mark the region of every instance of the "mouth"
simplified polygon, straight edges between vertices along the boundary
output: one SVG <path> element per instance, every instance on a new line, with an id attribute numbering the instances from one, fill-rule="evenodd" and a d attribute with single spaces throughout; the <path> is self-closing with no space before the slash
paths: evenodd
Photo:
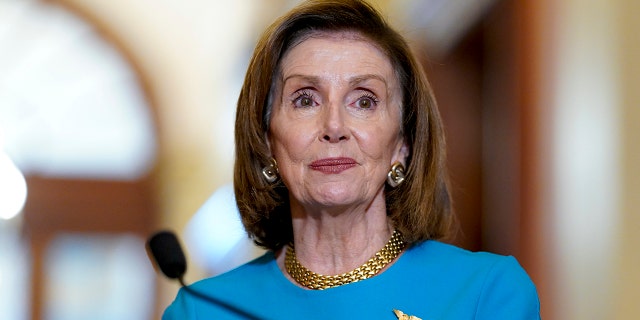
<path id="1" fill-rule="evenodd" d="M 312 162 L 309 166 L 312 170 L 318 171 L 324 173 L 331 174 L 335 174 L 340 173 L 353 167 L 357 165 L 357 163 L 354 159 L 345 157 L 341 157 L 337 158 L 326 158 L 317 160 Z"/>

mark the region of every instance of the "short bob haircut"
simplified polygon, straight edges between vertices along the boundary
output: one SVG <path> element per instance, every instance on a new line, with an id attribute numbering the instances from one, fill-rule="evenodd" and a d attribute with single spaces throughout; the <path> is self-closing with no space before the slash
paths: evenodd
<path id="1" fill-rule="evenodd" d="M 354 32 L 380 49 L 390 59 L 402 90 L 402 131 L 410 151 L 406 163 L 406 180 L 396 188 L 385 187 L 387 214 L 408 243 L 432 239 L 441 239 L 447 235 L 453 219 L 445 163 L 445 143 L 441 121 L 433 94 L 422 67 L 413 55 L 405 39 L 388 25 L 378 11 L 364 1 L 354 0 L 325 1 L 312 0 L 303 3 L 273 23 L 259 39 L 248 68 L 238 101 L 235 128 L 236 160 L 234 170 L 234 190 L 241 218 L 248 235 L 260 246 L 274 251 L 293 241 L 292 221 L 289 205 L 289 191 L 281 181 L 271 184 L 263 178 L 262 169 L 270 163 L 271 154 L 266 142 L 266 135 L 269 128 L 270 94 L 279 72 L 279 62 L 291 47 L 312 35 L 321 33 Z"/>

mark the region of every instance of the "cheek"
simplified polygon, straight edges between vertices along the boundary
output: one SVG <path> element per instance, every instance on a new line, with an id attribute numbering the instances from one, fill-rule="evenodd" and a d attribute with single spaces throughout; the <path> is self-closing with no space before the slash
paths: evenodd
<path id="1" fill-rule="evenodd" d="M 310 141 L 308 136 L 306 136 L 303 129 L 297 130 L 293 127 L 290 127 L 289 130 L 279 130 L 271 134 L 271 149 L 273 156 L 281 160 L 295 161 L 303 158 L 305 150 L 307 150 Z"/>
<path id="2" fill-rule="evenodd" d="M 358 137 L 361 142 L 360 144 L 363 152 L 367 154 L 371 157 L 387 161 L 386 160 L 394 155 L 398 149 L 399 142 L 400 140 L 397 128 L 390 128 L 387 126 L 374 126 L 376 127 L 371 127 L 366 130 L 360 130 Z"/>

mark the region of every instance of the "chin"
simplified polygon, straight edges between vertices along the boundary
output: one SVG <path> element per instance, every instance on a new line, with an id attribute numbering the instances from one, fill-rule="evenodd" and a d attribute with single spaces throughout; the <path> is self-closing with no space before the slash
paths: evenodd
<path id="1" fill-rule="evenodd" d="M 352 185 L 341 188 L 339 187 L 327 188 L 315 196 L 316 202 L 323 206 L 328 207 L 335 206 L 333 207 L 347 206 L 359 203 L 366 202 L 366 198 L 365 194 L 355 192 L 363 189 L 360 187 L 355 187 Z"/>

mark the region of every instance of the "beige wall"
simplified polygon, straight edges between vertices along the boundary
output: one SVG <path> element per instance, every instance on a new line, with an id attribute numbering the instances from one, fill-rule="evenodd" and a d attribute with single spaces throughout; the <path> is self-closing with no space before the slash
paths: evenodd
<path id="1" fill-rule="evenodd" d="M 552 131 L 547 142 L 553 146 L 550 160 L 553 170 L 546 180 L 548 189 L 553 192 L 549 225 L 555 246 L 552 261 L 555 279 L 557 319 L 640 319 L 640 263 L 639 244 L 640 218 L 638 211 L 640 189 L 639 150 L 637 142 L 640 138 L 640 111 L 638 86 L 640 82 L 638 31 L 640 27 L 637 17 L 640 7 L 635 0 L 598 1 L 565 0 L 554 4 L 554 35 L 551 39 L 553 62 L 545 80 L 554 83 L 550 90 Z"/>
<path id="2" fill-rule="evenodd" d="M 231 55 L 237 54 L 238 46 L 233 37 L 244 38 L 246 20 L 251 16 L 240 7 L 220 8 L 208 2 L 167 5 L 144 1 L 66 0 L 65 3 L 101 27 L 116 44 L 125 51 L 131 62 L 137 69 L 158 117 L 160 150 L 159 158 L 160 196 L 166 223 L 179 229 L 216 186 L 231 180 L 232 159 L 229 155 L 230 151 L 218 148 L 217 142 L 232 139 L 231 132 L 217 132 L 218 127 L 232 131 L 222 120 L 233 120 L 225 111 L 233 109 L 233 105 L 225 105 L 225 94 L 229 87 L 225 77 Z M 225 17 L 232 16 L 239 19 L 222 20 L 230 26 L 223 30 L 215 22 L 231 10 L 238 10 Z M 218 50 L 217 43 L 226 43 L 225 50 Z"/>
<path id="3" fill-rule="evenodd" d="M 620 244 L 615 250 L 617 267 L 614 271 L 614 300 L 612 318 L 619 319 L 640 319 L 640 166 L 640 32 L 640 20 L 637 15 L 640 11 L 640 2 L 633 0 L 618 0 L 616 11 L 619 29 L 619 50 L 614 59 L 619 61 L 617 72 L 620 76 L 621 116 L 619 125 L 623 132 L 620 143 L 622 147 L 621 158 L 622 181 L 620 187 L 622 203 L 621 202 L 620 230 L 619 234 Z"/>

